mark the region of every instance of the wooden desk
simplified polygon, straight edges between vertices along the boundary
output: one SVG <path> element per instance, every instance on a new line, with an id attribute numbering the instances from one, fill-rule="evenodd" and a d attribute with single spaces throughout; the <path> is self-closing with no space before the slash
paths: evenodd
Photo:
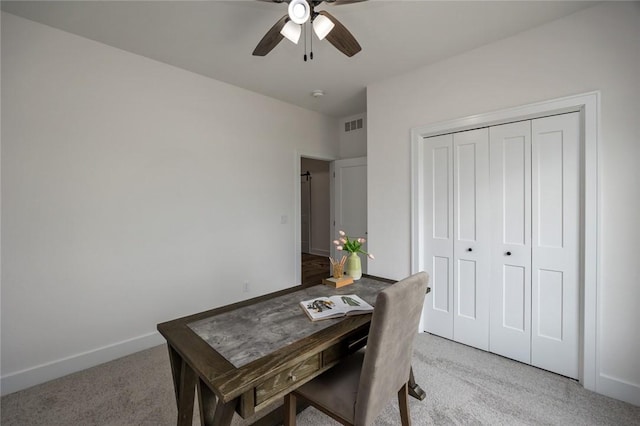
<path id="1" fill-rule="evenodd" d="M 167 340 L 178 411 L 178 425 L 192 425 L 195 391 L 197 387 L 202 425 L 229 425 L 235 410 L 242 418 L 247 418 L 281 398 L 289 392 L 335 365 L 344 357 L 365 345 L 371 318 L 371 314 L 314 322 L 309 321 L 298 305 L 299 301 L 330 294 L 356 294 L 374 305 L 376 294 L 394 281 L 364 275 L 357 283 L 338 289 L 322 285 L 304 288 L 299 286 L 160 324 L 156 327 Z M 424 392 L 414 382 L 412 395 L 420 399 L 424 399 Z"/>

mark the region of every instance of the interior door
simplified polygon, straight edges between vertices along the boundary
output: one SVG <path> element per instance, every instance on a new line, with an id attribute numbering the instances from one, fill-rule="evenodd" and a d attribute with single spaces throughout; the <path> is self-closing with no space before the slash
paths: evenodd
<path id="1" fill-rule="evenodd" d="M 343 230 L 351 237 L 357 238 L 362 237 L 367 238 L 367 164 L 366 157 L 333 161 L 334 185 L 334 222 L 332 239 L 337 238 L 338 230 Z M 361 256 L 362 273 L 367 273 L 367 256 Z M 347 252 L 336 253 L 334 244 L 332 247 L 332 257 L 339 258 Z M 366 243 L 363 250 L 367 250 Z"/>
<path id="2" fill-rule="evenodd" d="M 454 235 L 453 247 L 454 263 L 454 313 L 453 317 L 454 340 L 487 351 L 489 347 L 489 299 L 490 243 L 489 160 L 489 133 L 487 128 L 455 133 L 453 139 L 454 175 L 454 219 L 453 223 Z"/>
<path id="3" fill-rule="evenodd" d="M 453 198 L 453 134 L 424 138 L 423 160 L 424 168 L 423 200 L 425 200 L 424 219 L 424 259 L 425 271 L 429 274 L 431 291 L 426 297 L 423 322 L 426 331 L 453 340 L 453 310 L 454 298 L 453 287 L 454 267 L 453 250 L 454 240 L 453 215 L 454 209 Z"/>
<path id="4" fill-rule="evenodd" d="M 530 363 L 531 357 L 531 181 L 531 125 L 529 120 L 492 127 L 490 131 L 491 196 L 492 202 L 492 255 L 490 301 L 491 308 L 490 321 L 490 351 L 526 363 Z"/>
<path id="5" fill-rule="evenodd" d="M 532 344 L 531 361 L 532 365 L 574 378 L 578 378 L 579 352 L 579 255 L 580 228 L 579 129 L 579 112 L 532 120 Z"/>

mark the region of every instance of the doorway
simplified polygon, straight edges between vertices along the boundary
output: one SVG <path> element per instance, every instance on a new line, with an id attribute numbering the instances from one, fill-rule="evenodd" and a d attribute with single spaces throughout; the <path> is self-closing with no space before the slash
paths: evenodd
<path id="1" fill-rule="evenodd" d="M 327 277 L 329 269 L 330 243 L 330 212 L 331 206 L 330 183 L 330 161 L 300 157 L 300 258 L 301 284 L 306 285 L 320 284 L 323 278 Z"/>

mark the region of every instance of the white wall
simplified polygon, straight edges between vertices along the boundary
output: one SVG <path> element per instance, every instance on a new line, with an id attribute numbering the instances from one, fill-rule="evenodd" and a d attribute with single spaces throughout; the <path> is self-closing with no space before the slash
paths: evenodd
<path id="1" fill-rule="evenodd" d="M 637 265 L 637 245 L 640 238 L 640 179 L 638 163 L 640 150 L 640 2 L 605 2 L 549 24 L 416 71 L 368 86 L 369 231 L 370 248 L 377 258 L 369 267 L 372 274 L 399 279 L 410 273 L 410 130 L 415 127 L 594 90 L 601 90 L 601 121 L 598 151 L 599 195 L 598 266 L 599 305 L 597 339 L 597 391 L 640 405 L 640 309 L 640 275 Z"/>
<path id="2" fill-rule="evenodd" d="M 330 243 L 331 239 L 330 230 L 330 178 L 329 174 L 330 162 L 326 161 L 307 158 L 301 158 L 301 172 L 310 171 L 311 175 L 310 187 L 311 195 L 310 230 L 311 237 L 310 242 L 310 252 L 315 255 L 326 256 L 330 256 Z"/>
<path id="3" fill-rule="evenodd" d="M 367 157 L 367 122 L 365 113 L 364 113 L 341 118 L 338 121 L 339 147 L 339 154 L 341 159 L 363 157 Z M 360 129 L 345 131 L 345 122 L 349 122 L 360 119 L 363 119 L 363 127 Z"/>
<path id="4" fill-rule="evenodd" d="M 1 285 L 2 389 L 5 393 L 162 342 L 155 330 L 159 322 L 298 284 L 295 211 L 299 150 L 334 159 L 338 156 L 337 120 L 257 94 L 10 15 L 2 13 L 2 281 Z M 244 280 L 251 282 L 248 294 L 242 291 Z M 282 215 L 290 219 L 281 225 Z"/>

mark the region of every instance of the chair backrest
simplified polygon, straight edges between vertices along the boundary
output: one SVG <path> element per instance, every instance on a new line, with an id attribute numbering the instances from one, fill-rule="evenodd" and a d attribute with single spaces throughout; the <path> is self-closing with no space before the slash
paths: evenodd
<path id="1" fill-rule="evenodd" d="M 354 424 L 359 425 L 369 425 L 392 398 L 396 398 L 399 390 L 409 379 L 414 340 L 417 333 L 429 276 L 424 272 L 420 272 L 392 285 L 377 296 L 361 373 L 355 409 Z"/>

